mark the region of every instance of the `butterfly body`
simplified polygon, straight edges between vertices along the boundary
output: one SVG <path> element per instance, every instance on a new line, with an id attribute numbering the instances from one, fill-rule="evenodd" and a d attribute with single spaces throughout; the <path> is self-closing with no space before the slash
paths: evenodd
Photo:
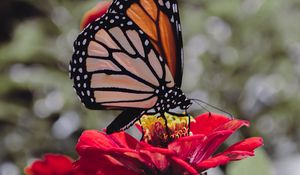
<path id="1" fill-rule="evenodd" d="M 93 109 L 105 109 L 124 110 L 107 128 L 107 132 L 110 133 L 126 129 L 130 126 L 144 114 L 155 113 L 162 114 L 176 108 L 186 111 L 191 104 L 180 88 L 182 76 L 182 58 L 183 60 L 181 35 L 177 4 L 175 0 L 126 0 L 122 1 L 118 0 L 114 0 L 108 12 L 102 17 L 91 23 L 81 32 L 74 43 L 74 52 L 69 66 L 70 76 L 74 83 L 74 89 L 84 105 L 88 108 Z"/>
<path id="2" fill-rule="evenodd" d="M 174 87 L 170 88 L 166 86 L 162 85 L 159 90 L 158 88 L 155 92 L 159 98 L 158 98 L 157 102 L 153 108 L 156 114 L 157 113 L 163 114 L 165 112 L 170 112 L 171 109 L 174 109 L 178 107 L 182 110 L 185 111 L 188 109 L 191 104 L 191 102 L 185 95 L 180 88 Z"/>

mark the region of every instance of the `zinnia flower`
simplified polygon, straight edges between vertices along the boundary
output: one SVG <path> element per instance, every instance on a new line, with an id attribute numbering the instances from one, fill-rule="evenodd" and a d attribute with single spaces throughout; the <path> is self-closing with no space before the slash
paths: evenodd
<path id="1" fill-rule="evenodd" d="M 25 168 L 25 174 L 30 175 L 76 175 L 76 174 L 73 169 L 73 160 L 67 156 L 58 154 L 45 154 L 43 158 L 44 159 L 34 161 L 32 164 Z"/>
<path id="2" fill-rule="evenodd" d="M 250 156 L 254 156 L 254 151 L 257 147 L 262 146 L 263 142 L 261 138 L 257 137 L 250 138 L 239 142 L 231 146 L 221 153 L 214 154 L 220 145 L 233 133 L 242 126 L 250 126 L 247 121 L 235 119 L 230 119 L 219 114 L 206 113 L 199 116 L 190 125 L 190 133 L 185 132 L 188 125 L 185 121 L 181 121 L 182 119 L 168 121 L 169 135 L 173 136 L 167 143 L 165 135 L 167 135 L 164 127 L 161 127 L 161 121 L 157 120 L 152 120 L 150 116 L 146 116 L 145 120 L 142 119 L 142 127 L 144 131 L 148 130 L 145 134 L 142 141 L 137 140 L 125 132 L 121 132 L 108 135 L 103 132 L 92 130 L 88 130 L 83 133 L 80 138 L 76 148 L 80 156 L 79 160 L 75 162 L 75 170 L 83 174 L 100 174 L 145 175 L 183 175 L 191 174 L 195 175 L 201 173 L 210 168 L 225 164 L 229 162 L 243 159 Z M 163 143 L 156 146 L 155 143 Z M 176 116 L 169 116 L 173 118 Z"/>

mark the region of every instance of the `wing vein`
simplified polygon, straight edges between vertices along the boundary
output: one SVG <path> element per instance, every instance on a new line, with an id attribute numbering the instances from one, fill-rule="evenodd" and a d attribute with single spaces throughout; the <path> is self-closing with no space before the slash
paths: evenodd
<path id="1" fill-rule="evenodd" d="M 153 94 L 153 92 L 147 91 L 141 91 L 130 89 L 121 88 L 115 87 L 111 87 L 107 88 L 91 88 L 95 91 L 109 91 L 124 92 L 132 93 L 143 94 Z"/>
<path id="2" fill-rule="evenodd" d="M 125 100 L 113 101 L 109 101 L 98 103 L 100 104 L 113 103 L 117 103 L 132 102 L 140 102 L 151 99 L 151 98 L 155 97 L 155 95 L 151 95 L 153 96 L 150 96 L 146 98 L 133 100 Z"/>

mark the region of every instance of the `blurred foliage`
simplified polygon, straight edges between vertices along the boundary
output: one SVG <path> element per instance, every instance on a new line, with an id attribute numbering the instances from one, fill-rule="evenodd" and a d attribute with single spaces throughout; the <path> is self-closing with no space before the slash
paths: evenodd
<path id="1" fill-rule="evenodd" d="M 263 136 L 265 140 L 265 148 L 268 154 L 273 161 L 299 152 L 300 144 L 300 119 L 298 115 L 300 111 L 300 83 L 300 27 L 299 23 L 300 15 L 300 1 L 294 0 L 229 0 L 225 1 L 215 0 L 179 0 L 185 53 L 185 64 L 183 90 L 190 96 L 201 99 L 232 113 L 238 118 L 250 120 L 253 125 L 248 129 L 244 129 L 241 135 L 233 136 L 231 140 L 252 136 Z M 83 129 L 102 129 L 117 115 L 117 111 L 93 111 L 85 109 L 80 103 L 72 89 L 72 83 L 69 79 L 67 68 L 72 52 L 72 43 L 79 32 L 79 23 L 84 12 L 97 4 L 96 0 L 91 1 L 49 0 L 42 1 L 30 0 L 1 0 L 0 5 L 0 19 L 1 23 L 0 32 L 0 118 L 0 174 L 21 174 L 24 166 L 35 157 L 39 157 L 46 152 L 64 153 L 76 158 L 75 147 L 76 141 Z M 199 115 L 199 106 L 194 105 L 191 109 L 193 116 Z"/>

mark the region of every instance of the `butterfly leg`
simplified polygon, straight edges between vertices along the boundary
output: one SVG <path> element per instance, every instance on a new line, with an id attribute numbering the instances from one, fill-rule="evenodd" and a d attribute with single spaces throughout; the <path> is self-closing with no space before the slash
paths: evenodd
<path id="1" fill-rule="evenodd" d="M 191 116 L 192 115 L 188 114 L 188 135 L 190 135 L 190 130 L 191 120 Z"/>
<path id="2" fill-rule="evenodd" d="M 144 138 L 144 129 L 142 125 L 141 118 L 139 118 L 139 121 L 142 132 L 142 135 L 140 140 L 143 140 Z"/>
<path id="3" fill-rule="evenodd" d="M 161 113 L 160 116 L 162 116 L 163 120 L 164 118 L 165 123 L 165 127 L 168 138 L 168 142 L 170 143 L 172 141 L 171 136 L 170 130 L 167 124 L 168 124 L 166 116 L 165 117 L 164 113 Z"/>

